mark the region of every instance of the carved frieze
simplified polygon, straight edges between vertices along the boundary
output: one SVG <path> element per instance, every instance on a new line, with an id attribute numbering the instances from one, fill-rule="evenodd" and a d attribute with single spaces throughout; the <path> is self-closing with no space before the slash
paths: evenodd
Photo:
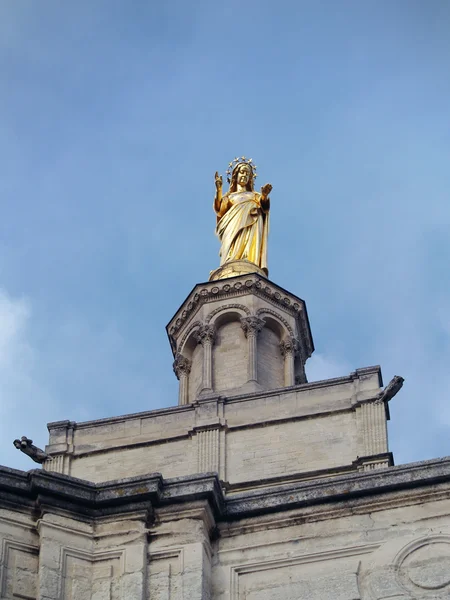
<path id="1" fill-rule="evenodd" d="M 277 286 L 257 275 L 253 275 L 244 281 L 236 281 L 233 283 L 227 283 L 214 286 L 206 286 L 200 289 L 188 298 L 189 302 L 183 304 L 183 309 L 179 311 L 169 325 L 169 335 L 175 335 L 185 322 L 198 308 L 202 304 L 222 298 L 235 297 L 244 295 L 250 292 L 268 300 L 274 305 L 279 306 L 297 316 L 303 312 L 304 306 L 304 302 L 300 299 L 286 292 Z"/>

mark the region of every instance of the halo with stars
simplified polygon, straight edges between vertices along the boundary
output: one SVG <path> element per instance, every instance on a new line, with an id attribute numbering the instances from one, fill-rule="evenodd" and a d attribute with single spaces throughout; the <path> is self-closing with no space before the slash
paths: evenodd
<path id="1" fill-rule="evenodd" d="M 250 166 L 252 171 L 253 181 L 257 176 L 256 172 L 257 168 L 256 164 L 253 163 L 253 159 L 248 159 L 244 156 L 240 157 L 236 157 L 231 163 L 230 161 L 228 168 L 226 172 L 227 178 L 228 183 L 231 183 L 231 178 L 233 171 L 237 165 L 242 164 L 246 164 Z"/>

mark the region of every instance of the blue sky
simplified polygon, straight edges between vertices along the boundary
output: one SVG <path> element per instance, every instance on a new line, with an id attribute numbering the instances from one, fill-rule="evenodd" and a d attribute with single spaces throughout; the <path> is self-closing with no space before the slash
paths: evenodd
<path id="1" fill-rule="evenodd" d="M 258 165 L 259 183 L 273 183 L 269 259 L 270 279 L 306 300 L 316 349 L 307 369 L 310 380 L 345 375 L 356 368 L 381 363 L 386 384 L 395 373 L 406 378 L 405 386 L 391 403 L 390 442 L 397 464 L 450 454 L 450 4 L 445 0 L 396 0 L 227 1 L 77 0 L 2 0 L 0 7 L 0 210 L 0 463 L 29 470 L 34 464 L 12 447 L 13 438 L 27 435 L 43 447 L 47 439 L 46 422 L 64 419 L 85 420 L 173 405 L 177 403 L 177 383 L 164 327 L 194 284 L 206 280 L 219 261 L 212 208 L 215 170 L 223 172 L 235 155 L 252 156 Z"/>

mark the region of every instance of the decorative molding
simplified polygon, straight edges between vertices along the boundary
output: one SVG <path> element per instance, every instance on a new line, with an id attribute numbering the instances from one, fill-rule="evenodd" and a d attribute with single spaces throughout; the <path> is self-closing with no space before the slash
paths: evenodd
<path id="1" fill-rule="evenodd" d="M 190 326 L 181 339 L 180 343 L 178 345 L 178 349 L 181 353 L 184 349 L 184 346 L 187 340 L 192 333 L 194 329 L 198 328 L 202 325 L 201 321 L 198 320 L 193 323 Z"/>
<path id="2" fill-rule="evenodd" d="M 268 308 L 261 308 L 257 310 L 256 314 L 259 318 L 261 315 L 268 314 L 274 316 L 276 320 L 277 320 L 282 324 L 284 325 L 289 334 L 293 337 L 295 336 L 294 331 L 286 319 L 280 315 L 280 314 L 273 310 Z"/>
<path id="3" fill-rule="evenodd" d="M 363 472 L 372 471 L 389 467 L 393 466 L 394 462 L 392 453 L 387 452 L 372 456 L 364 456 L 360 457 L 352 463 L 357 467 L 357 470 Z"/>
<path id="4" fill-rule="evenodd" d="M 339 549 L 284 558 L 268 560 L 251 563 L 244 565 L 232 566 L 230 570 L 231 581 L 230 592 L 230 600 L 245 600 L 240 591 L 240 578 L 245 575 L 273 569 L 278 569 L 286 567 L 295 567 L 299 565 L 334 560 L 341 558 L 371 554 L 380 547 L 380 544 L 368 544 L 364 545 L 348 547 Z"/>
<path id="5" fill-rule="evenodd" d="M 288 293 L 259 275 L 252 275 L 220 280 L 220 285 L 216 282 L 211 282 L 203 287 L 197 286 L 188 298 L 169 324 L 168 329 L 169 336 L 175 335 L 180 329 L 189 316 L 202 304 L 221 298 L 225 298 L 241 296 L 249 292 L 253 293 L 286 310 L 297 317 L 301 313 L 305 310 L 304 301 L 297 297 Z"/>
<path id="6" fill-rule="evenodd" d="M 126 551 L 123 547 L 109 551 L 91 552 L 83 550 L 64 547 L 62 551 L 61 561 L 60 598 L 64 598 L 76 600 L 84 588 L 88 594 L 92 593 L 94 586 L 103 587 L 106 594 L 101 597 L 111 598 L 108 588 L 114 583 L 118 584 L 121 577 L 125 572 L 125 557 Z M 119 596 L 125 600 L 125 589 Z"/>
<path id="7" fill-rule="evenodd" d="M 145 598 L 164 598 L 167 600 L 181 600 L 183 596 L 182 590 L 183 586 L 182 580 L 184 571 L 184 549 L 181 547 L 171 547 L 158 551 L 148 553 L 148 564 L 146 590 Z"/>
<path id="8" fill-rule="evenodd" d="M 445 533 L 433 534 L 411 540 L 407 543 L 408 538 L 387 539 L 380 547 L 368 560 L 362 560 L 358 572 L 358 586 L 362 600 L 412 600 L 447 600 L 450 596 L 450 535 Z"/>
<path id="9" fill-rule="evenodd" d="M 249 315 L 251 314 L 249 309 L 245 306 L 240 304 L 228 304 L 217 308 L 210 313 L 208 315 L 205 320 L 205 324 L 209 324 L 213 317 L 217 314 L 221 312 L 222 312 L 230 311 L 234 309 L 242 310 L 245 314 Z"/>
<path id="10" fill-rule="evenodd" d="M 151 509 L 171 502 L 178 503 L 191 499 L 195 493 L 203 500 L 207 500 L 218 517 L 223 516 L 230 521 L 270 511 L 284 511 L 315 505 L 327 505 L 331 511 L 334 503 L 338 506 L 343 500 L 374 503 L 395 503 L 401 492 L 408 496 L 411 504 L 416 502 L 416 498 L 426 493 L 431 498 L 435 497 L 450 496 L 450 458 L 443 458 L 363 473 L 354 473 L 343 475 L 334 475 L 311 481 L 294 482 L 274 487 L 225 496 L 218 477 L 212 474 L 200 474 L 164 480 L 160 474 L 145 475 L 96 484 L 65 475 L 43 471 L 39 469 L 26 472 L 0 467 L 0 501 L 4 501 L 9 508 L 14 501 L 17 509 L 29 511 L 53 510 L 57 513 L 63 502 L 65 514 L 92 518 L 129 513 L 130 504 L 149 514 L 146 518 L 151 518 Z"/>
<path id="11" fill-rule="evenodd" d="M 35 600 L 38 596 L 38 592 L 39 548 L 19 542 L 4 539 L 1 555 L 0 570 L 0 588 L 1 598 L 21 598 L 27 600 Z"/>
<path id="12" fill-rule="evenodd" d="M 450 562 L 450 535 L 432 535 L 412 542 L 403 548 L 394 559 L 397 583 L 409 594 L 416 598 L 429 598 L 447 600 L 450 596 L 450 570 L 448 566 Z M 430 559 L 434 552 L 434 565 L 430 571 Z M 439 549 L 432 546 L 440 545 Z M 436 566 L 440 562 L 440 569 Z"/>

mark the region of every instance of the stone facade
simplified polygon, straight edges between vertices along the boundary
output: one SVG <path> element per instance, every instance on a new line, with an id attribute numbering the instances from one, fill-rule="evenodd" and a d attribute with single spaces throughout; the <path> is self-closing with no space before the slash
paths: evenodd
<path id="1" fill-rule="evenodd" d="M 450 596 L 450 458 L 362 473 L 354 473 L 227 495 L 215 474 L 168 479 L 156 474 L 98 484 L 39 470 L 26 473 L 0 468 L 1 499 L 0 504 L 1 598 L 79 599 L 220 600 L 256 599 L 270 600 L 302 598 L 313 600 L 399 600 L 428 599 L 447 600 Z"/>
<path id="2" fill-rule="evenodd" d="M 26 473 L 0 466 L 0 599 L 63 600 L 446 600 L 450 599 L 450 458 L 393 467 L 386 433 L 390 401 L 403 383 L 398 377 L 383 389 L 380 367 L 366 367 L 339 379 L 307 383 L 303 365 L 314 349 L 304 302 L 258 274 L 247 274 L 196 286 L 167 327 L 174 358 L 173 369 L 180 382 L 178 406 L 84 423 L 65 421 L 49 424 L 50 440 L 44 452 L 22 439 L 17 446 L 44 466 Z"/>

